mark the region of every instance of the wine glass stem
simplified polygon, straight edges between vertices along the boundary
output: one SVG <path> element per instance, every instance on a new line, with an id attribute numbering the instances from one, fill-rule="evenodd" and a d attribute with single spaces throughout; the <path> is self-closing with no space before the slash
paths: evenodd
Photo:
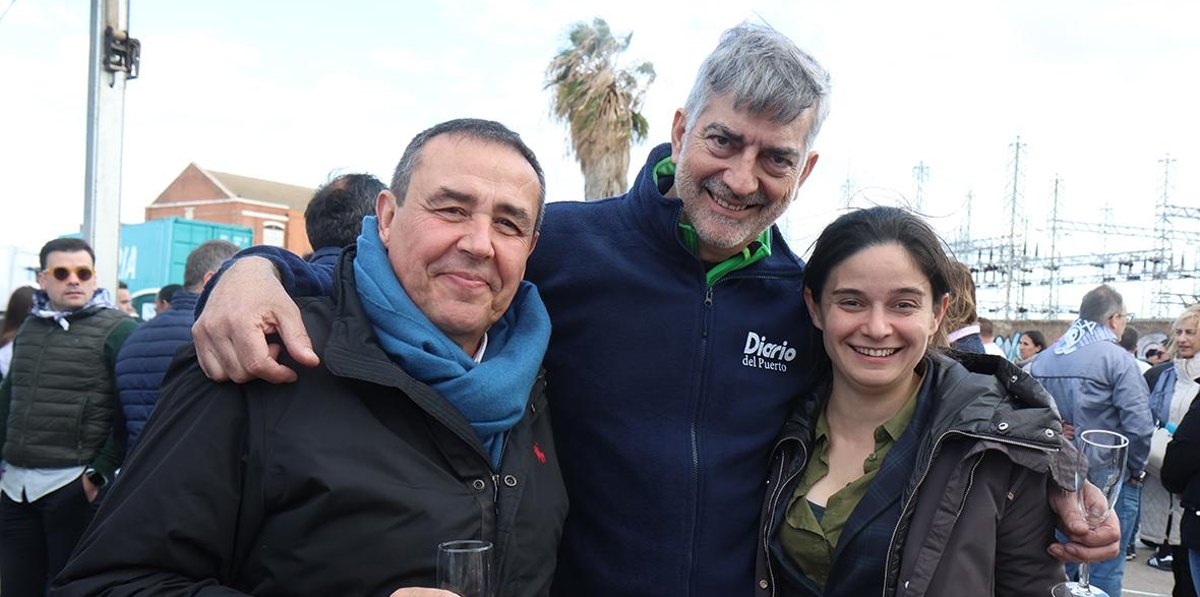
<path id="1" fill-rule="evenodd" d="M 1090 590 L 1089 577 L 1089 565 L 1086 561 L 1080 564 L 1079 573 L 1079 579 L 1078 583 L 1080 588 L 1086 590 Z"/>

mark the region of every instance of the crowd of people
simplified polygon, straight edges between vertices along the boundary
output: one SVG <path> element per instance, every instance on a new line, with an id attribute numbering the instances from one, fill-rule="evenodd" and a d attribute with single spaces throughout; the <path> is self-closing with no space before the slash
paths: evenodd
<path id="1" fill-rule="evenodd" d="M 1186 430 L 1179 443 L 1172 441 L 1200 391 L 1200 363 L 1196 335 L 1200 320 L 1200 305 L 1187 306 L 1169 326 L 1166 343 L 1149 342 L 1139 345 L 1139 332 L 1127 322 L 1130 317 L 1120 294 L 1108 286 L 1101 286 L 1086 294 L 1079 308 L 1080 317 L 1052 344 L 1040 330 L 1032 329 L 1017 334 L 1018 357 L 1013 361 L 1040 381 L 1056 397 L 1067 436 L 1072 438 L 1079 428 L 1100 428 L 1118 431 L 1130 439 L 1127 476 L 1115 509 L 1121 521 L 1125 560 L 1135 559 L 1138 541 L 1155 549 L 1147 565 L 1173 573 L 1174 597 L 1190 597 L 1197 594 L 1189 547 L 1197 545 L 1184 529 L 1189 529 L 1198 515 L 1195 498 L 1184 494 L 1191 471 L 1189 458 L 1179 456 L 1196 437 Z M 1093 565 L 1093 582 L 1111 594 L 1120 591 L 1123 565 L 1120 557 Z M 1174 444 L 1175 466 L 1164 469 L 1165 455 Z"/>
<path id="2" fill-rule="evenodd" d="M 1069 333 L 1051 344 L 1030 335 L 1030 355 L 1017 364 L 990 352 L 992 324 L 975 316 L 973 283 L 926 222 L 904 208 L 876 207 L 847 212 L 824 229 L 805 264 L 773 224 L 795 202 L 818 160 L 816 138 L 830 106 L 830 74 L 811 56 L 771 27 L 744 23 L 726 32 L 701 66 L 692 91 L 674 115 L 670 141 L 653 149 L 629 192 L 606 201 L 546 203 L 546 182 L 536 156 L 519 135 L 498 122 L 466 118 L 436 124 L 411 139 L 387 185 L 363 174 L 337 178 L 318 191 L 306 215 L 314 252 L 308 260 L 272 247 L 200 246 L 163 314 L 138 327 L 95 282 L 91 250 L 81 241 L 47 243 L 31 314 L 15 333 L 11 371 L 0 384 L 0 443 L 9 468 L 0 481 L 0 592 L 5 596 L 128 594 L 348 594 L 435 597 L 436 544 L 462 538 L 492 542 L 496 595 L 851 595 L 1046 594 L 1081 561 L 1093 562 L 1095 584 L 1120 596 L 1124 546 L 1131 540 L 1157 423 L 1176 432 L 1161 462 L 1162 491 L 1180 512 L 1194 512 L 1195 459 L 1180 455 L 1200 432 L 1189 408 L 1200 369 L 1190 364 L 1197 317 L 1177 322 L 1168 362 L 1143 375 L 1117 342 L 1129 322 L 1123 299 L 1106 285 L 1089 292 Z M 1117 514 L 1091 526 L 1076 502 L 1072 438 L 1097 427 L 1130 437 L 1128 469 Z M 1083 487 L 1087 509 L 1098 507 L 1095 488 Z"/>

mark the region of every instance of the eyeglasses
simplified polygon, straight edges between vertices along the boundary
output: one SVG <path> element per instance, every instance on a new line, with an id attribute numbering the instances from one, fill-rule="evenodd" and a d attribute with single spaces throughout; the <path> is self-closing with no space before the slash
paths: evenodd
<path id="1" fill-rule="evenodd" d="M 74 269 L 60 266 L 55 268 L 45 270 L 43 274 L 49 275 L 59 281 L 66 281 L 73 272 L 80 282 L 86 282 L 92 278 L 95 274 L 94 270 L 88 266 L 79 266 Z"/>
<path id="2" fill-rule="evenodd" d="M 1135 318 L 1135 314 L 1132 312 L 1125 313 L 1115 313 L 1110 317 L 1116 317 L 1125 319 L 1127 323 L 1133 322 Z"/>

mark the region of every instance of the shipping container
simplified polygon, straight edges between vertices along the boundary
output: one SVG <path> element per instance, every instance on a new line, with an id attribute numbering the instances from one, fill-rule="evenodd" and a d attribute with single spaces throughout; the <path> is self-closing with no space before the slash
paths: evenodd
<path id="1" fill-rule="evenodd" d="M 125 282 L 133 294 L 145 291 L 155 291 L 169 283 L 183 284 L 186 260 L 190 252 L 204 242 L 215 239 L 226 240 L 242 248 L 249 247 L 253 241 L 253 231 L 249 227 L 177 218 L 167 218 L 143 223 L 122 225 L 119 244 L 118 279 Z"/>

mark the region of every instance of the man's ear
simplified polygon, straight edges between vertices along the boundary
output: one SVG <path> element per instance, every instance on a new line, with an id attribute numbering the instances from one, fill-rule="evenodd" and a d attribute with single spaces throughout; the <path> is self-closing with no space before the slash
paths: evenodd
<path id="1" fill-rule="evenodd" d="M 385 189 L 378 194 L 376 205 L 376 213 L 378 221 L 378 234 L 382 243 L 386 245 L 389 241 L 391 223 L 396 215 L 397 207 L 397 203 L 394 196 L 390 191 Z"/>
<path id="2" fill-rule="evenodd" d="M 678 164 L 682 151 L 684 139 L 686 134 L 687 118 L 684 110 L 681 108 L 675 111 L 671 132 L 671 143 L 672 147 L 671 160 L 673 163 Z"/>
<path id="3" fill-rule="evenodd" d="M 805 302 L 807 308 L 814 325 L 817 329 L 823 331 L 823 323 L 821 320 L 819 307 L 814 299 L 811 291 L 809 288 L 805 287 L 803 291 L 803 295 Z"/>
<path id="4" fill-rule="evenodd" d="M 807 156 L 801 173 L 797 180 L 796 187 L 798 188 L 802 186 L 812 172 L 819 158 L 818 152 L 814 151 L 810 151 Z"/>

